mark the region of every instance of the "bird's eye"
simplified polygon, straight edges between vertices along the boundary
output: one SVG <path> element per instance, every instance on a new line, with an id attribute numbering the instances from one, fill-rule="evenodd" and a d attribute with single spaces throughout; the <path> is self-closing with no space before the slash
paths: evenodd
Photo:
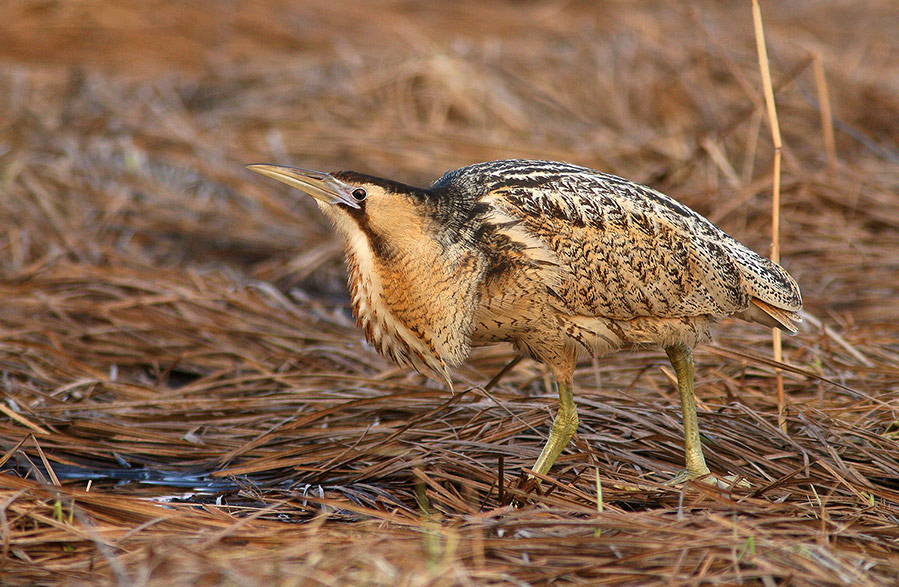
<path id="1" fill-rule="evenodd" d="M 360 202 L 365 200 L 367 196 L 366 190 L 362 188 L 357 188 L 352 191 L 352 196 L 356 201 Z"/>

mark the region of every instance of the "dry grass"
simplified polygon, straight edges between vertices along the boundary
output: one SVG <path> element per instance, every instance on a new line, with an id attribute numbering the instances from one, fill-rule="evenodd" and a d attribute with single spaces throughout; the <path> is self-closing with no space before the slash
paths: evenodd
<path id="1" fill-rule="evenodd" d="M 458 395 L 378 357 L 363 341 L 348 312 L 339 243 L 303 196 L 250 176 L 242 164 L 266 160 L 326 169 L 349 168 L 421 183 L 469 162 L 511 156 L 566 159 L 646 182 L 682 199 L 764 254 L 769 243 L 771 168 L 749 3 L 701 3 L 691 10 L 672 2 L 472 4 L 466 11 L 409 3 L 277 2 L 160 5 L 100 1 L 75 3 L 11 2 L 0 13 L 0 335 L 0 531 L 0 575 L 5 583 L 431 585 L 589 581 L 617 585 L 726 583 L 890 585 L 899 573 L 899 98 L 895 9 L 888 0 L 858 4 L 761 3 L 783 138 L 781 256 L 804 290 L 808 316 L 799 335 L 784 340 L 787 435 L 780 431 L 769 332 L 728 320 L 715 342 L 696 352 L 700 416 L 711 470 L 739 474 L 753 485 L 722 492 L 694 484 L 678 490 L 660 484 L 681 467 L 682 443 L 676 392 L 659 351 L 618 354 L 581 366 L 575 377 L 581 429 L 538 495 L 520 510 L 508 506 L 515 474 L 533 462 L 543 442 L 555 403 L 540 366 L 523 361 L 488 393 L 482 387 L 512 357 L 508 348 L 482 349 L 456 374 Z M 834 147 L 821 123 L 814 59 L 824 66 L 835 123 Z M 603 482 L 604 510 L 597 514 L 594 471 Z"/>

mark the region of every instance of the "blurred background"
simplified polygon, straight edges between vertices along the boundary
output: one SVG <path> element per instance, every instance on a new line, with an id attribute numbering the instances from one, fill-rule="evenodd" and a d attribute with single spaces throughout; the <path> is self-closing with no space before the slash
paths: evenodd
<path id="1" fill-rule="evenodd" d="M 305 277 L 277 260 L 334 241 L 303 201 L 301 224 L 259 209 L 279 187 L 247 177 L 243 163 L 265 161 L 329 170 L 351 169 L 425 185 L 447 170 L 478 161 L 510 157 L 533 157 L 571 161 L 652 185 L 686 202 L 765 254 L 771 240 L 766 199 L 770 195 L 771 141 L 764 115 L 750 11 L 747 2 L 517 2 L 459 3 L 378 1 L 136 2 L 74 1 L 9 1 L 0 6 L 0 156 L 4 174 L 5 272 L 9 277 L 59 247 L 80 258 L 103 251 L 157 263 L 224 255 L 230 265 L 239 260 L 252 275 L 281 283 Z M 833 258 L 820 259 L 821 237 L 844 252 L 865 222 L 895 226 L 894 202 L 880 197 L 895 187 L 899 114 L 894 33 L 899 22 L 893 2 L 782 2 L 763 5 L 785 148 L 784 262 L 798 277 L 812 309 L 843 307 L 854 298 L 863 317 L 884 280 L 862 274 L 863 283 L 842 284 Z M 813 62 L 817 59 L 827 79 L 835 125 L 835 146 L 829 166 Z M 299 264 L 307 275 L 332 256 L 320 254 Z M 23 191 L 39 189 L 55 217 Z M 843 214 L 839 231 L 834 235 L 832 214 Z M 334 296 L 341 288 L 319 283 Z"/>
<path id="2" fill-rule="evenodd" d="M 747 2 L 498 2 L 451 4 L 435 2 L 111 2 L 85 1 L 6 2 L 0 9 L 2 161 L 5 178 L 7 276 L 46 255 L 53 244 L 83 258 L 91 249 L 171 262 L 217 255 L 245 263 L 253 275 L 281 283 L 305 277 L 271 259 L 334 242 L 304 201 L 302 224 L 257 209 L 277 187 L 248 177 L 244 163 L 264 161 L 328 170 L 351 169 L 425 185 L 447 170 L 478 161 L 510 157 L 533 157 L 571 161 L 652 185 L 685 201 L 761 252 L 768 252 L 770 231 L 766 199 L 770 194 L 771 142 L 764 115 L 750 13 Z M 856 309 L 864 315 L 883 279 L 841 284 L 835 258 L 819 259 L 822 238 L 844 250 L 870 213 L 874 223 L 895 223 L 894 203 L 880 197 L 893 187 L 899 137 L 896 52 L 892 37 L 899 20 L 893 2 L 787 2 L 765 3 L 764 14 L 785 148 L 784 262 L 798 277 L 812 309 L 842 307 L 852 299 L 866 302 Z M 835 147 L 829 165 L 813 62 L 817 59 L 827 79 L 835 125 Z M 52 200 L 56 220 L 24 193 L 29 182 Z M 831 215 L 847 211 L 846 224 L 834 235 Z M 328 254 L 300 263 L 309 275 Z M 317 284 L 337 296 L 340 288 Z"/>

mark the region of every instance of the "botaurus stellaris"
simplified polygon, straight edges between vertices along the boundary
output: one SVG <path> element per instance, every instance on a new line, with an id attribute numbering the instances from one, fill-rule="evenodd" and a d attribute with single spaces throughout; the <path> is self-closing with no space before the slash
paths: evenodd
<path id="1" fill-rule="evenodd" d="M 277 165 L 249 165 L 251 169 L 310 194 L 345 239 L 353 311 L 370 344 L 396 362 L 450 381 L 448 368 L 465 360 L 471 347 L 508 341 L 521 353 L 546 364 L 556 380 L 560 402 L 550 435 L 532 471 L 545 476 L 579 426 L 572 394 L 572 380 L 578 354 L 598 356 L 623 347 L 656 343 L 665 350 L 677 376 L 685 436 L 686 469 L 673 482 L 703 477 L 714 482 L 702 452 L 695 405 L 692 348 L 707 337 L 712 324 L 729 315 L 795 333 L 801 306 L 800 288 L 783 268 L 751 251 L 696 212 L 660 192 L 608 174 L 566 163 L 530 160 L 503 160 L 476 164 L 449 172 L 425 189 L 354 172 L 324 173 Z"/>

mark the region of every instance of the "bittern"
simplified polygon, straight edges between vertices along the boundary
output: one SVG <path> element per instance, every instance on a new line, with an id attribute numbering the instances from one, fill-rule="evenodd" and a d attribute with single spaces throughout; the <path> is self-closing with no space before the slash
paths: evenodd
<path id="1" fill-rule="evenodd" d="M 473 346 L 510 341 L 518 351 L 547 365 L 556 382 L 560 401 L 547 441 L 532 470 L 545 476 L 577 429 L 578 417 L 572 394 L 573 374 L 579 354 L 597 356 L 625 347 L 655 343 L 665 350 L 676 374 L 683 415 L 686 469 L 673 482 L 701 477 L 713 481 L 703 455 L 695 407 L 692 347 L 708 338 L 710 326 L 728 315 L 795 333 L 802 299 L 796 282 L 782 267 L 748 249 L 692 209 L 657 191 L 621 178 L 568 163 L 528 160 L 504 160 L 475 164 L 448 172 L 425 189 L 350 171 L 327 173 L 262 163 L 248 168 L 308 193 L 345 239 L 353 312 L 368 341 L 384 356 L 451 383 L 447 367 L 462 363 Z"/>

